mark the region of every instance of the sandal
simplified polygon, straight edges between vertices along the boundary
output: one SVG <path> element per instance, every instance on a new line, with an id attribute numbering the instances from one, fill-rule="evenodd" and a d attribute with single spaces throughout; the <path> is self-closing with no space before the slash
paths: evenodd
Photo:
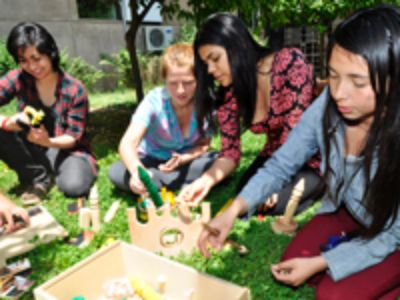
<path id="1" fill-rule="evenodd" d="M 43 184 L 39 183 L 35 184 L 27 189 L 21 196 L 21 199 L 24 206 L 28 206 L 33 205 L 40 203 L 43 197 L 48 193 L 49 189 L 49 187 Z"/>

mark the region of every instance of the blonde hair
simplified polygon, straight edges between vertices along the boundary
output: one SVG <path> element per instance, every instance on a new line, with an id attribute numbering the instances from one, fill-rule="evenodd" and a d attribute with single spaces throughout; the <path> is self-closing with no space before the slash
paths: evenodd
<path id="1" fill-rule="evenodd" d="M 168 47 L 165 51 L 162 57 L 161 62 L 161 77 L 165 80 L 167 75 L 168 69 L 172 66 L 184 67 L 187 66 L 189 67 L 191 72 L 194 74 L 194 53 L 192 45 L 188 43 L 178 43 Z"/>

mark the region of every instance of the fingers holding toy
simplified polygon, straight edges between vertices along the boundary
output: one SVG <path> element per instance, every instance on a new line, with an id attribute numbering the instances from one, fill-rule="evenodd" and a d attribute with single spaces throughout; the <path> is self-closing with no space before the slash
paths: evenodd
<path id="1" fill-rule="evenodd" d="M 133 173 L 132 175 L 129 182 L 130 189 L 135 193 L 141 195 L 141 194 L 145 194 L 147 191 L 145 187 L 139 178 L 137 171 L 134 175 Z"/>
<path id="2" fill-rule="evenodd" d="M 211 255 L 208 249 L 209 244 L 210 246 L 218 250 L 222 248 L 233 225 L 236 216 L 233 215 L 227 210 L 207 224 L 204 224 L 204 228 L 201 233 L 198 240 L 198 246 L 200 251 L 203 256 L 208 257 Z"/>
<path id="3" fill-rule="evenodd" d="M 326 270 L 327 266 L 325 259 L 321 256 L 317 256 L 317 257 L 297 258 L 290 259 L 271 266 L 271 271 L 273 275 L 276 280 L 291 286 L 297 287 L 301 285 L 312 276 L 319 272 Z"/>
<path id="4" fill-rule="evenodd" d="M 30 126 L 30 121 L 26 114 L 22 112 L 14 114 L 12 117 L 11 116 L 8 120 L 7 125 L 8 130 L 13 131 L 20 131 L 24 129 L 25 129 L 29 130 Z"/>

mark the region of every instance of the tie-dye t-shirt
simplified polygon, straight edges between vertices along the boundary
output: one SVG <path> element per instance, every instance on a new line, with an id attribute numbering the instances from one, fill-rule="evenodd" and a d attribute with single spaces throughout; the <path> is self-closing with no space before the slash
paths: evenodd
<path id="1" fill-rule="evenodd" d="M 198 131 L 198 127 L 194 111 L 192 114 L 189 131 L 186 137 L 182 136 L 176 115 L 170 101 L 170 95 L 166 88 L 159 87 L 150 91 L 141 102 L 132 117 L 131 121 L 142 125 L 147 128 L 146 134 L 139 145 L 138 150 L 140 156 L 150 156 L 162 160 L 168 160 L 173 152 L 183 153 L 194 147 L 200 139 L 200 135 Z M 209 128 L 205 126 L 205 132 L 210 136 Z"/>

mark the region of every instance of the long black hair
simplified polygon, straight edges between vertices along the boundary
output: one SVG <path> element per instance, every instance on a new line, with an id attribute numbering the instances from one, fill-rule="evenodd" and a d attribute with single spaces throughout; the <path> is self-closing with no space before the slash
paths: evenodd
<path id="1" fill-rule="evenodd" d="M 7 42 L 7 50 L 18 64 L 19 62 L 19 50 L 31 46 L 35 46 L 39 53 L 46 55 L 49 57 L 52 63 L 53 70 L 58 71 L 60 70 L 60 60 L 59 51 L 55 41 L 51 34 L 41 25 L 37 23 L 31 22 L 22 22 L 13 27 L 8 37 Z"/>
<path id="2" fill-rule="evenodd" d="M 370 81 L 376 98 L 376 104 L 373 121 L 371 125 L 363 151 L 364 159 L 362 167 L 365 173 L 365 180 L 366 190 L 364 196 L 366 208 L 372 217 L 372 224 L 359 233 L 365 238 L 372 238 L 380 232 L 392 226 L 398 216 L 400 204 L 400 74 L 400 9 L 396 6 L 384 4 L 371 8 L 363 9 L 355 13 L 339 25 L 333 34 L 328 59 L 331 55 L 332 49 L 336 44 L 354 54 L 362 56 L 368 64 Z M 331 98 L 324 117 L 324 141 L 326 148 L 326 157 L 329 158 L 332 134 L 329 130 L 331 123 L 330 112 L 337 107 Z M 324 175 L 326 179 L 332 171 L 327 158 L 327 167 Z M 378 165 L 376 171 L 373 167 L 373 159 L 377 159 Z"/>
<path id="3" fill-rule="evenodd" d="M 205 118 L 213 125 L 212 112 L 221 102 L 221 98 L 218 94 L 214 83 L 214 79 L 207 71 L 207 65 L 200 59 L 199 52 L 200 47 L 207 44 L 217 45 L 222 47 L 226 50 L 232 78 L 232 85 L 234 94 L 238 102 L 240 115 L 245 126 L 250 126 L 255 110 L 257 91 L 257 63 L 262 58 L 272 53 L 271 49 L 259 45 L 252 37 L 243 21 L 234 15 L 226 13 L 216 13 L 207 18 L 196 35 L 194 44 L 195 58 L 195 73 L 197 81 L 197 85 L 195 98 L 197 118 L 201 129 Z"/>

